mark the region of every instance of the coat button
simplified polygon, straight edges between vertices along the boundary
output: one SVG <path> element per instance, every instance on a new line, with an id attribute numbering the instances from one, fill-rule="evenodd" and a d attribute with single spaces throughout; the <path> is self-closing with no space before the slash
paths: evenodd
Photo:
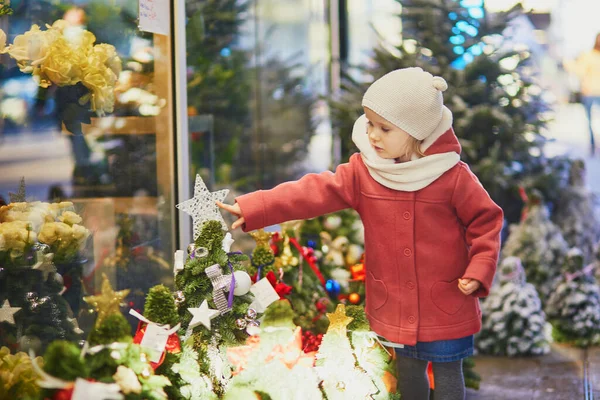
<path id="1" fill-rule="evenodd" d="M 403 213 L 403 217 L 405 220 L 409 220 L 411 217 L 411 213 L 409 212 L 405 212 Z"/>
<path id="2" fill-rule="evenodd" d="M 408 317 L 408 321 L 410 324 L 414 324 L 416 322 L 416 318 L 415 317 L 411 315 L 411 316 Z"/>
<path id="3" fill-rule="evenodd" d="M 407 248 L 405 248 L 403 253 L 406 257 L 410 257 L 412 254 L 412 253 L 411 249 Z"/>
<path id="4" fill-rule="evenodd" d="M 414 282 L 410 281 L 409 280 L 406 284 L 407 288 L 411 290 L 415 288 L 415 286 Z"/>

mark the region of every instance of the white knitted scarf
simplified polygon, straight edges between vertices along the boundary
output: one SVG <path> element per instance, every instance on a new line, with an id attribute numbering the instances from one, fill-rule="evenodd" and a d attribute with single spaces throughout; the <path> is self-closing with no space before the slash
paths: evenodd
<path id="1" fill-rule="evenodd" d="M 363 115 L 356 120 L 353 128 L 352 139 L 360 151 L 364 163 L 373 179 L 385 186 L 392 189 L 409 192 L 417 191 L 426 187 L 437 179 L 444 173 L 456 165 L 460 160 L 460 155 L 455 152 L 451 152 L 429 155 L 421 158 L 415 157 L 410 161 L 400 163 L 396 163 L 394 159 L 386 159 L 379 157 L 371 145 L 366 133 L 367 127 L 367 116 Z M 421 146 L 423 152 L 428 148 L 452 126 L 452 113 L 444 106 L 443 118 L 433 134 L 426 138 Z"/>

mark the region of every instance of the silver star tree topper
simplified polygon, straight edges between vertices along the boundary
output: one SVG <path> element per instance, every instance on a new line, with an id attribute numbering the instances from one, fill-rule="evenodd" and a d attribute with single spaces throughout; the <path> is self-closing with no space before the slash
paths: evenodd
<path id="1" fill-rule="evenodd" d="M 211 220 L 216 220 L 221 222 L 224 230 L 229 230 L 225 222 L 216 203 L 217 200 L 223 202 L 229 191 L 228 189 L 221 190 L 214 192 L 210 192 L 199 174 L 196 177 L 194 192 L 194 197 L 181 203 L 176 205 L 177 208 L 192 216 L 194 228 L 194 240 L 200 235 L 201 229 L 204 223 Z"/>

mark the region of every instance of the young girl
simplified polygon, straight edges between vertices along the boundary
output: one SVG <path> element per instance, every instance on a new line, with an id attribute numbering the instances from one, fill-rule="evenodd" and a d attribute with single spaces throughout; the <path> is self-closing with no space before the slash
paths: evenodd
<path id="1" fill-rule="evenodd" d="M 442 92 L 448 88 L 443 78 L 435 77 L 419 68 L 394 70 L 373 83 L 364 95 L 362 103 L 365 114 L 355 122 L 352 137 L 360 152 L 351 156 L 349 162 L 338 166 L 335 173 L 308 174 L 297 181 L 284 183 L 271 190 L 259 191 L 238 197 L 234 206 L 217 203 L 221 207 L 238 217 L 231 228 L 242 226 L 245 232 L 290 220 L 307 219 L 346 208 L 354 208 L 360 215 L 365 227 L 366 311 L 373 331 L 395 345 L 398 363 L 398 384 L 403 400 L 425 400 L 429 398 L 429 386 L 426 372 L 427 362 L 432 361 L 437 399 L 463 399 L 465 395 L 462 360 L 473 353 L 473 335 L 481 328 L 481 315 L 478 298 L 487 296 L 495 273 L 503 215 L 502 211 L 493 201 L 466 164 L 460 161 L 461 148 L 452 128 L 452 114 L 443 104 Z"/>

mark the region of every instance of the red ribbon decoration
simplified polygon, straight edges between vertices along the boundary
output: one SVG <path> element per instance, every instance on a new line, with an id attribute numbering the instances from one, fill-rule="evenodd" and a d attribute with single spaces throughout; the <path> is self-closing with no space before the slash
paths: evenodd
<path id="1" fill-rule="evenodd" d="M 300 246 L 299 242 L 294 238 L 290 237 L 290 242 L 296 247 L 300 254 L 307 262 L 324 287 L 326 282 L 318 267 L 316 263 L 316 257 L 314 254 L 314 249 L 307 247 Z"/>
<path id="2" fill-rule="evenodd" d="M 281 299 L 285 299 L 285 296 L 291 293 L 292 289 L 292 286 L 290 286 L 282 282 L 277 283 L 277 279 L 273 271 L 269 271 L 266 276 L 266 277 L 273 287 Z"/>
<path id="3" fill-rule="evenodd" d="M 157 363 L 151 362 L 151 367 L 155 370 L 164 362 L 165 356 L 167 352 L 175 354 L 181 352 L 181 345 L 179 337 L 176 331 L 168 337 L 167 343 L 165 347 L 165 350 L 162 354 L 160 359 Z M 135 335 L 133 339 L 133 343 L 140 344 L 145 333 L 148 324 L 139 320 L 137 329 Z"/>

